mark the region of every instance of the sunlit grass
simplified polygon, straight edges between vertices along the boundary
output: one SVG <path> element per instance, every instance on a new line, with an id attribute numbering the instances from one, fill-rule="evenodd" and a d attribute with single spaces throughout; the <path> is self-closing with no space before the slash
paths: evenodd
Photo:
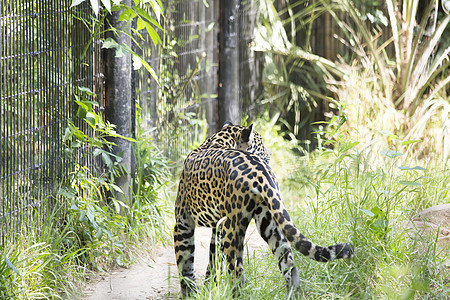
<path id="1" fill-rule="evenodd" d="M 448 270 L 448 253 L 439 253 L 432 236 L 425 245 L 420 241 L 408 240 L 400 225 L 402 221 L 409 220 L 418 212 L 430 206 L 450 202 L 449 186 L 450 182 L 450 171 L 430 162 L 422 162 L 415 160 L 409 166 L 408 158 L 392 152 L 377 153 L 379 161 L 385 161 L 382 165 L 367 167 L 364 155 L 353 155 L 357 149 L 351 148 L 339 153 L 339 146 L 332 150 L 322 150 L 301 158 L 287 151 L 291 144 L 280 137 L 275 128 L 267 121 L 256 124 L 273 154 L 271 163 L 280 183 L 283 198 L 295 223 L 303 234 L 316 243 L 323 246 L 344 242 L 352 242 L 355 248 L 355 257 L 349 260 L 320 263 L 307 259 L 294 250 L 295 258 L 300 272 L 301 290 L 299 297 L 303 299 L 423 299 L 444 299 L 450 291 L 450 279 L 443 276 L 442 270 Z M 275 258 L 268 248 L 244 259 L 246 282 L 240 291 L 239 299 L 285 299 L 286 291 L 283 278 L 279 272 Z M 209 282 L 205 285 L 200 279 L 197 299 L 231 299 L 233 286 L 232 279 L 225 271 L 219 283 Z"/>

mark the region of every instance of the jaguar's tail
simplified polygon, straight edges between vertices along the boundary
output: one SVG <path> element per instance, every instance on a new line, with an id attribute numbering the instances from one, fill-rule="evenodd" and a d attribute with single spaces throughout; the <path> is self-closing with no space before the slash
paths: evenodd
<path id="1" fill-rule="evenodd" d="M 274 191 L 274 189 L 269 188 L 266 190 L 262 189 L 258 191 L 263 198 L 267 201 L 270 210 L 277 225 L 294 248 L 305 256 L 318 261 L 325 262 L 331 260 L 345 258 L 351 258 L 353 255 L 354 249 L 352 244 L 348 243 L 339 244 L 323 247 L 316 245 L 307 239 L 305 237 L 295 226 L 281 200 L 279 193 Z"/>

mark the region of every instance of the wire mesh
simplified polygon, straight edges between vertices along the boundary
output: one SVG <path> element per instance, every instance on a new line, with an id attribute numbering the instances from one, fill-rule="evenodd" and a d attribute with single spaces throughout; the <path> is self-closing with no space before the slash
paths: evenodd
<path id="1" fill-rule="evenodd" d="M 44 216 L 62 202 L 57 193 L 62 182 L 78 164 L 97 169 L 99 164 L 88 148 L 79 149 L 70 160 L 65 155 L 64 134 L 70 119 L 84 132 L 89 132 L 88 125 L 77 120 L 74 96 L 80 87 L 88 87 L 97 97 L 85 96 L 103 106 L 101 42 L 94 39 L 80 61 L 91 35 L 92 28 L 87 28 L 92 17 L 90 3 L 86 1 L 70 10 L 71 1 L 43 0 L 23 0 L 13 1 L 1 0 L 0 28 L 1 32 L 0 43 L 0 130 L 1 150 L 0 161 L 0 237 L 2 245 L 14 240 L 15 233 L 28 226 L 39 227 L 44 221 L 52 221 Z M 180 162 L 190 149 L 199 143 L 217 128 L 218 42 L 218 1 L 165 0 L 164 31 L 160 32 L 164 46 L 155 48 L 148 36 L 136 51 L 140 52 L 158 74 L 158 83 L 145 71 L 139 71 L 136 75 L 136 97 L 142 109 L 141 114 L 146 128 L 156 127 L 155 139 L 160 147 L 171 160 Z M 239 16 L 241 20 L 239 57 L 242 63 L 240 68 L 241 96 L 251 107 L 259 90 L 260 59 L 249 49 L 256 20 L 256 8 L 251 0 L 242 1 Z"/>
<path id="2" fill-rule="evenodd" d="M 65 147 L 62 140 L 69 119 L 73 118 L 76 111 L 73 104 L 74 93 L 77 86 L 89 86 L 99 93 L 101 89 L 100 72 L 100 45 L 95 43 L 91 45 L 82 64 L 77 61 L 91 36 L 84 24 L 75 17 L 90 15 L 90 5 L 82 5 L 74 10 L 70 10 L 70 1 L 33 1 L 21 0 L 13 1 L 1 0 L 0 36 L 0 105 L 1 109 L 0 120 L 1 153 L 0 158 L 0 237 L 2 245 L 14 239 L 16 233 L 32 224 L 37 229 L 46 219 L 45 215 L 51 210 L 58 199 L 56 195 L 62 179 L 68 175 L 74 164 L 65 157 L 64 152 Z M 76 153 L 76 159 L 84 158 L 86 164 L 93 164 L 93 156 L 83 155 L 89 149 L 82 149 Z M 82 124 L 76 124 L 84 129 Z"/>
<path id="3" fill-rule="evenodd" d="M 137 97 L 142 108 L 142 114 L 147 127 L 156 127 L 155 139 L 158 145 L 171 160 L 178 161 L 191 149 L 205 138 L 204 128 L 208 128 L 206 135 L 212 134 L 221 125 L 216 123 L 218 119 L 217 102 L 218 74 L 218 67 L 219 1 L 202 1 L 180 0 L 163 1 L 166 6 L 163 39 L 163 46 L 155 49 L 148 37 L 146 44 L 142 47 L 144 55 L 149 63 L 158 74 L 159 85 L 146 72 L 140 72 L 137 78 Z M 262 55 L 250 50 L 258 15 L 257 0 L 243 0 L 238 12 L 240 20 L 239 37 L 239 85 L 240 96 L 244 104 L 243 110 L 245 114 L 255 115 L 258 108 L 256 100 L 262 89 L 261 79 L 262 69 Z M 200 64 L 201 56 L 205 55 Z"/>
<path id="4" fill-rule="evenodd" d="M 164 31 L 162 35 L 163 46 L 155 49 L 147 37 L 147 45 L 142 45 L 145 58 L 157 72 L 159 84 L 145 72 L 140 72 L 137 78 L 137 96 L 143 110 L 143 115 L 147 126 L 156 127 L 155 139 L 168 158 L 174 161 L 179 161 L 196 143 L 204 138 L 203 130 L 207 125 L 214 130 L 216 117 L 217 59 L 216 55 L 217 45 L 217 1 L 209 1 L 207 6 L 203 1 L 177 0 L 164 1 L 166 8 L 164 22 Z"/>

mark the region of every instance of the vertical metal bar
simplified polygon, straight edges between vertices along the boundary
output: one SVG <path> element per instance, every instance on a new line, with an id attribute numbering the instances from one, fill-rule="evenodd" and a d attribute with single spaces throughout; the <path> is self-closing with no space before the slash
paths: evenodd
<path id="1" fill-rule="evenodd" d="M 0 241 L 2 248 L 4 245 L 4 218 L 5 214 L 4 203 L 4 171 L 3 154 L 4 156 L 3 149 L 3 135 L 4 129 L 3 124 L 4 121 L 3 116 L 4 112 L 3 103 L 4 105 L 3 96 L 3 84 L 4 86 L 3 77 L 3 67 L 4 63 L 3 59 L 4 35 L 3 28 L 1 28 L 0 39 L 0 215 L 1 213 L 0 220 Z M 6 8 L 5 11 L 5 15 L 0 16 L 3 22 L 6 15 Z M 5 7 L 4 6 L 3 0 L 0 0 L 1 7 Z"/>
<path id="2" fill-rule="evenodd" d="M 239 56 L 238 39 L 239 17 L 238 19 L 239 4 L 240 0 L 222 0 L 220 3 L 220 29 L 219 60 L 219 127 L 226 121 L 229 120 L 235 124 L 240 124 L 242 111 L 241 102 L 239 98 L 239 69 L 238 58 Z"/>
<path id="3" fill-rule="evenodd" d="M 23 34 L 25 35 L 24 47 L 27 54 L 25 57 L 25 64 L 27 67 L 25 74 L 26 90 L 25 88 L 26 110 L 26 131 L 27 129 L 26 138 L 26 150 L 25 157 L 26 161 L 23 166 L 27 169 L 26 174 L 26 179 L 28 191 L 27 192 L 27 197 L 23 200 L 26 206 L 27 205 L 30 197 L 30 191 L 34 185 L 31 168 L 33 161 L 33 138 L 34 134 L 33 127 L 33 112 L 32 110 L 33 96 L 30 92 L 33 87 L 32 81 L 33 79 L 33 54 L 34 49 L 33 45 L 33 41 L 31 37 L 33 25 L 33 20 L 32 16 L 33 10 L 33 3 L 27 7 L 26 14 L 26 19 L 25 26 L 27 33 Z M 26 222 L 31 223 L 31 217 L 25 217 Z"/>
<path id="4" fill-rule="evenodd" d="M 10 151 L 12 149 L 11 145 L 13 144 L 11 140 L 12 133 L 11 128 L 13 122 L 11 119 L 11 105 L 12 97 L 7 97 L 6 103 L 7 107 L 6 116 L 6 124 L 7 128 L 6 133 L 7 138 L 8 148 L 6 155 L 7 167 L 8 173 L 12 173 L 12 167 L 13 163 Z M 7 60 L 5 72 L 7 74 L 6 95 L 8 96 L 12 95 L 10 82 L 11 76 L 11 71 L 12 66 L 10 57 L 12 53 L 11 52 L 13 48 L 12 39 L 8 39 L 6 52 Z M 12 179 L 13 175 L 8 176 L 7 192 L 8 212 L 8 227 L 9 231 L 15 230 L 12 224 L 12 212 L 14 209 L 13 196 L 11 191 L 12 185 Z M 12 4 L 9 4 L 9 14 L 8 19 L 10 19 L 13 12 L 11 8 Z M 9 232 L 10 236 L 13 236 L 14 232 Z"/>
<path id="5" fill-rule="evenodd" d="M 106 114 L 106 119 L 116 126 L 116 130 L 118 134 L 128 137 L 132 136 L 131 129 L 131 99 L 131 72 L 132 68 L 130 55 L 116 58 L 115 51 L 111 49 L 107 49 L 104 53 L 105 76 L 106 76 L 105 84 Z M 117 154 L 123 155 L 121 163 L 124 168 L 129 172 L 131 171 L 132 152 L 131 143 L 127 140 L 115 138 L 114 141 L 116 145 L 113 150 Z M 121 187 L 124 193 L 124 199 L 121 194 L 115 194 L 116 198 L 126 202 L 131 200 L 131 193 L 130 189 L 131 181 L 131 174 L 129 173 L 116 178 L 116 184 Z M 109 23 L 113 26 L 120 26 L 122 22 L 117 21 L 121 12 L 114 12 L 108 18 Z M 117 43 L 131 45 L 130 37 L 124 34 L 120 34 L 116 39 Z M 132 0 L 126 0 L 121 3 L 126 5 L 130 5 Z M 106 37 L 115 38 L 111 32 L 107 32 Z"/>
<path id="6" fill-rule="evenodd" d="M 0 224 L 1 245 L 4 246 L 5 245 L 6 223 L 6 196 L 5 189 L 6 164 L 2 159 L 6 153 L 4 153 L 5 149 L 6 139 L 4 136 L 4 133 L 6 133 L 6 120 L 5 122 L 6 99 L 0 99 L 0 106 L 0 149 L 1 152 L 0 157 L 0 163 L 1 169 L 0 176 L 1 180 L 0 185 L 1 208 L 1 212 L 2 216 Z M 3 95 L 7 95 L 4 90 L 6 81 L 4 78 L 4 65 L 7 63 L 4 57 L 6 52 L 5 39 L 6 34 L 3 30 L 7 29 L 2 27 L 2 31 L 0 37 L 0 57 L 1 61 L 0 68 L 0 97 L 3 98 Z M 6 17 L 8 15 L 8 11 L 4 2 L 4 0 L 0 0 L 3 8 L 5 6 L 5 15 L 1 17 L 3 18 L 3 22 L 7 22 Z M 3 139 L 5 138 L 5 142 Z"/>

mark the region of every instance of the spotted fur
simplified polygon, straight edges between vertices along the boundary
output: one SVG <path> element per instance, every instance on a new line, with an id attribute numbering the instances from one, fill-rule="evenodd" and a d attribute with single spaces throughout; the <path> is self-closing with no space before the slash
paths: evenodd
<path id="1" fill-rule="evenodd" d="M 221 234 L 221 247 L 226 257 L 229 271 L 243 282 L 243 249 L 245 233 L 250 221 L 254 219 L 259 232 L 279 261 L 279 267 L 286 281 L 288 290 L 297 291 L 300 285 L 298 271 L 295 266 L 291 246 L 309 258 L 322 262 L 342 258 L 350 258 L 354 252 L 351 244 L 341 244 L 324 247 L 317 246 L 303 236 L 293 223 L 281 200 L 278 184 L 269 166 L 270 152 L 263 143 L 261 136 L 250 127 L 236 126 L 226 122 L 223 128 L 204 142 L 200 147 L 192 151 L 185 160 L 179 184 L 175 207 L 176 224 L 174 230 L 174 244 L 181 285 L 182 294 L 185 296 L 195 292 L 194 261 L 194 231 L 196 226 L 200 226 L 213 228 L 207 277 L 210 275 L 215 265 L 216 250 L 215 237 L 219 220 L 223 221 L 218 227 Z"/>

